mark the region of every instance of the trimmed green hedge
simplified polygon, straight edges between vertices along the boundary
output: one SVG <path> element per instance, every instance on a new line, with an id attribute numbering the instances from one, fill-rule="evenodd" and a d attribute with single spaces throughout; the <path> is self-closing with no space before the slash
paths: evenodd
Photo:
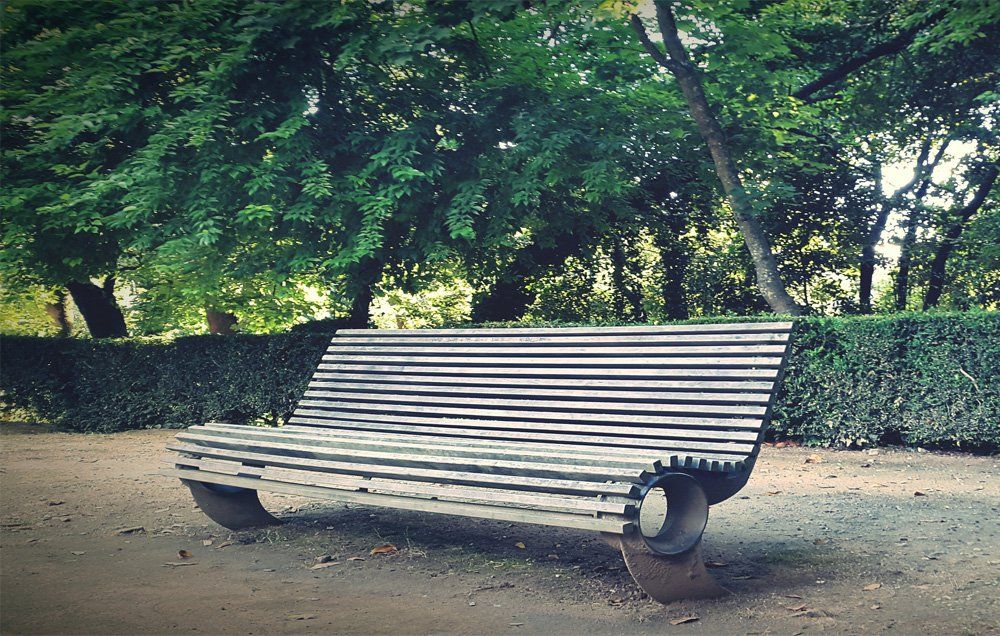
<path id="1" fill-rule="evenodd" d="M 178 428 L 211 420 L 238 423 L 275 423 L 287 417 L 302 394 L 331 335 L 308 333 L 261 336 L 190 336 L 171 341 L 137 340 L 102 341 L 5 336 L 0 344 L 0 408 L 9 412 L 5 420 L 29 415 L 74 431 L 105 432 L 158 427 Z"/>
<path id="2" fill-rule="evenodd" d="M 772 423 L 771 436 L 800 439 L 811 444 L 854 447 L 889 443 L 960 448 L 990 451 L 1000 449 L 1000 313 L 965 313 L 961 314 L 908 314 L 884 317 L 806 318 L 797 320 L 792 353 Z M 6 420 L 25 413 L 72 430 L 105 432 L 159 426 L 176 428 L 212 419 L 240 423 L 274 423 L 286 417 L 302 392 L 331 334 L 302 332 L 268 336 L 193 336 L 169 342 L 138 340 L 104 342 L 4 336 L 0 351 L 0 388 Z"/>

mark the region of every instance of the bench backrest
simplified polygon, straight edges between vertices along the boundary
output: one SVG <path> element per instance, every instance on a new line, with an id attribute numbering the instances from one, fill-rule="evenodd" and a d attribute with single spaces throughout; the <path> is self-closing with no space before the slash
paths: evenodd
<path id="1" fill-rule="evenodd" d="M 767 421 L 788 347 L 792 322 L 624 327 L 404 330 L 340 330 L 334 338 L 289 424 L 296 425 L 521 442 L 576 444 L 695 455 L 731 464 L 756 455 Z"/>

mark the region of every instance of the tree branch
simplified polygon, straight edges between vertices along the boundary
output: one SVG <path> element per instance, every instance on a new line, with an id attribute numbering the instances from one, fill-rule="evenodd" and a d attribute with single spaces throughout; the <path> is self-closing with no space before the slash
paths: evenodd
<path id="1" fill-rule="evenodd" d="M 838 82 L 868 63 L 879 58 L 896 54 L 911 44 L 918 33 L 925 28 L 941 20 L 945 14 L 944 10 L 932 14 L 916 25 L 899 33 L 894 38 L 876 45 L 864 52 L 842 63 L 838 66 L 828 71 L 820 77 L 797 90 L 792 95 L 797 98 L 807 101 L 818 101 L 812 99 L 812 95 L 820 90 Z"/>
<path id="2" fill-rule="evenodd" d="M 661 66 L 674 73 L 674 64 L 650 39 L 638 15 L 632 14 L 630 17 L 630 23 L 637 34 L 639 40 L 647 53 Z"/>

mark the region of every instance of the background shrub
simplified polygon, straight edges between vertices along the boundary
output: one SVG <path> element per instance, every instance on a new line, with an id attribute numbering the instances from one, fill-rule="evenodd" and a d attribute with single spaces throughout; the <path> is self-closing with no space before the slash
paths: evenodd
<path id="1" fill-rule="evenodd" d="M 946 314 L 907 314 L 885 317 L 809 318 L 797 319 L 792 352 L 771 426 L 771 436 L 800 439 L 810 444 L 859 447 L 888 443 L 952 447 L 989 451 L 1000 449 L 1000 313 L 979 312 Z M 277 423 L 290 415 L 332 334 L 304 329 L 288 334 L 260 336 L 192 336 L 167 342 L 151 340 L 99 341 L 10 336 L 3 338 L 0 365 L 0 395 L 6 420 L 29 415 L 73 430 L 105 432 L 150 427 L 181 427 L 209 420 L 243 423 Z"/>

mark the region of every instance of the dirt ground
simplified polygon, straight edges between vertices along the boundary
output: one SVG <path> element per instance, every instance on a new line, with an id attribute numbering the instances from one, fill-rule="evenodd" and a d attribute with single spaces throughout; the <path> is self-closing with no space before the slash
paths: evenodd
<path id="1" fill-rule="evenodd" d="M 846 452 L 766 448 L 745 491 L 712 510 L 704 545 L 715 576 L 734 593 L 721 600 L 660 605 L 642 597 L 615 552 L 591 533 L 343 505 L 278 496 L 264 496 L 265 505 L 289 522 L 274 531 L 232 534 L 207 520 L 194 506 L 187 491 L 174 480 L 156 475 L 172 431 L 146 431 L 109 435 L 52 434 L 43 427 L 5 424 L 0 428 L 2 505 L 0 628 L 4 634 L 41 633 L 381 633 L 574 634 L 606 633 L 749 634 L 873 633 L 924 634 L 1000 634 L 1000 479 L 997 458 L 894 450 Z M 371 548 L 390 542 L 399 548 L 393 555 L 370 556 Z M 312 570 L 317 558 L 329 554 L 334 565 Z"/>

